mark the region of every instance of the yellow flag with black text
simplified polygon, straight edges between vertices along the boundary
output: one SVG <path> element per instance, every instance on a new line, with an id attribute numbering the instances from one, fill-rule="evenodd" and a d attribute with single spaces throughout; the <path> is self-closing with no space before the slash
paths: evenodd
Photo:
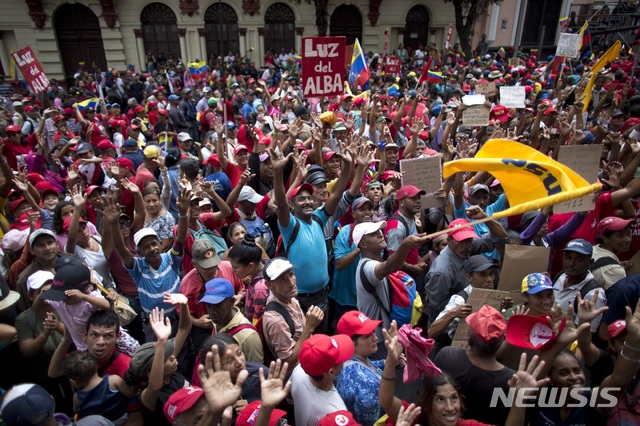
<path id="1" fill-rule="evenodd" d="M 534 149 L 515 141 L 500 139 L 494 139 L 485 143 L 474 158 L 457 160 L 445 163 L 443 169 L 443 176 L 446 178 L 458 172 L 469 171 L 487 171 L 499 180 L 512 207 L 502 212 L 494 214 L 494 218 L 504 217 L 519 214 L 587 195 L 601 188 L 600 184 L 591 184 L 569 168 Z"/>
<path id="2" fill-rule="evenodd" d="M 594 65 L 591 70 L 591 75 L 587 85 L 584 91 L 584 95 L 582 101 L 584 105 L 583 112 L 586 112 L 588 108 L 592 93 L 592 89 L 599 71 L 605 66 L 613 61 L 618 58 L 620 50 L 622 46 L 621 41 L 616 41 L 597 61 Z"/>

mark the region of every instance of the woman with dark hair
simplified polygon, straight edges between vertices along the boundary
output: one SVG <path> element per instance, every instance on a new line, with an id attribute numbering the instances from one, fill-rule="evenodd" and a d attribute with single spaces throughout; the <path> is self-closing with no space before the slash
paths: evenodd
<path id="1" fill-rule="evenodd" d="M 217 346 L 222 370 L 229 372 L 232 384 L 235 384 L 240 374 L 245 368 L 249 374 L 242 386 L 241 398 L 234 405 L 234 413 L 237 413 L 248 404 L 261 399 L 259 370 L 262 369 L 265 373 L 269 369 L 260 363 L 247 361 L 243 352 L 234 337 L 224 333 L 219 333 L 208 338 L 203 344 L 199 354 L 199 361 L 195 367 L 192 378 L 192 384 L 199 386 L 200 382 L 197 373 L 198 365 L 204 365 L 207 354 L 210 352 L 213 345 Z"/>
<path id="2" fill-rule="evenodd" d="M 56 205 L 53 216 L 53 229 L 56 235 L 56 239 L 63 250 L 66 246 L 68 238 L 63 226 L 65 220 L 73 214 L 74 207 L 71 200 L 63 200 Z M 90 235 L 93 236 L 100 236 L 94 224 L 87 221 L 86 225 Z"/>
<path id="3" fill-rule="evenodd" d="M 151 185 L 142 191 L 143 208 L 145 213 L 143 226 L 139 226 L 140 221 L 137 212 L 134 218 L 134 223 L 132 231 L 133 234 L 143 227 L 153 229 L 156 233 L 161 242 L 162 252 L 166 252 L 171 248 L 173 241 L 173 230 L 175 223 L 173 216 L 161 205 L 161 192 L 156 186 Z M 140 211 L 140 199 L 135 192 L 134 184 L 126 186 L 129 191 L 134 192 L 136 204 L 136 212 Z"/>
<path id="4" fill-rule="evenodd" d="M 250 279 L 243 294 L 245 303 L 244 314 L 246 318 L 253 322 L 254 325 L 263 314 L 267 299 L 270 293 L 265 283 L 263 275 L 263 249 L 257 244 L 252 236 L 246 234 L 240 242 L 233 245 L 228 254 L 234 272 L 241 280 Z"/>

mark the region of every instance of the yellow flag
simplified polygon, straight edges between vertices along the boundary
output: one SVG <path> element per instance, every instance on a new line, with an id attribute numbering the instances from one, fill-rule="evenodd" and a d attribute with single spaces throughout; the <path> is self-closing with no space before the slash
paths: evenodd
<path id="1" fill-rule="evenodd" d="M 603 67 L 617 59 L 622 45 L 620 41 L 616 41 L 598 60 L 594 65 L 591 70 L 591 75 L 588 83 L 584 91 L 584 95 L 582 101 L 584 105 L 583 112 L 586 112 L 590 101 L 591 100 L 592 90 L 597 74 Z"/>
<path id="2" fill-rule="evenodd" d="M 494 218 L 509 216 L 540 208 L 583 196 L 601 188 L 600 184 L 591 185 L 573 170 L 555 161 L 536 150 L 515 141 L 499 139 L 495 139 L 487 142 L 478 152 L 474 158 L 452 161 L 444 164 L 443 174 L 445 178 L 458 172 L 467 171 L 486 171 L 499 179 L 512 207 L 505 211 L 494 214 Z"/>

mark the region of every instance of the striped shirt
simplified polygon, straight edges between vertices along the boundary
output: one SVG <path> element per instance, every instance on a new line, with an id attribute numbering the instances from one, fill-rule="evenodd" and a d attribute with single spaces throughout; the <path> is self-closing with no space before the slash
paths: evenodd
<path id="1" fill-rule="evenodd" d="M 164 309 L 166 316 L 174 316 L 176 309 L 174 305 L 163 303 L 164 293 L 177 293 L 180 285 L 180 270 L 182 259 L 182 248 L 176 248 L 175 243 L 169 252 L 161 254 L 161 264 L 158 270 L 155 270 L 149 266 L 145 258 L 134 257 L 134 263 L 131 269 L 125 266 L 137 286 L 141 305 L 146 314 L 149 315 L 154 308 Z"/>

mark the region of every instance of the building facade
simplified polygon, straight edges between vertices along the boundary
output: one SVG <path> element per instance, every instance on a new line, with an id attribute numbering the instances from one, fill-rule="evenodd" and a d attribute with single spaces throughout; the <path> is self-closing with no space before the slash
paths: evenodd
<path id="1" fill-rule="evenodd" d="M 0 16 L 0 59 L 4 73 L 9 74 L 10 52 L 30 45 L 48 76 L 63 81 L 73 76 L 81 61 L 90 69 L 92 63 L 105 70 L 107 66 L 121 69 L 132 63 L 138 69 L 144 69 L 146 52 L 170 54 L 185 61 L 208 58 L 211 53 L 226 55 L 230 50 L 244 54 L 252 48 L 249 54 L 258 67 L 262 66 L 266 50 L 295 49 L 299 54 L 303 37 L 317 34 L 314 4 L 302 0 L 300 4 L 287 0 L 88 0 L 65 1 L 56 0 L 16 0 L 2 9 Z M 344 3 L 328 0 L 327 5 L 327 35 L 345 35 L 349 44 L 357 37 L 365 51 L 382 52 L 385 39 L 384 31 L 388 29 L 390 34 L 389 53 L 401 42 L 414 48 L 420 43 L 434 42 L 442 47 L 450 24 L 455 21 L 453 6 L 441 0 L 384 0 L 355 0 Z"/>

